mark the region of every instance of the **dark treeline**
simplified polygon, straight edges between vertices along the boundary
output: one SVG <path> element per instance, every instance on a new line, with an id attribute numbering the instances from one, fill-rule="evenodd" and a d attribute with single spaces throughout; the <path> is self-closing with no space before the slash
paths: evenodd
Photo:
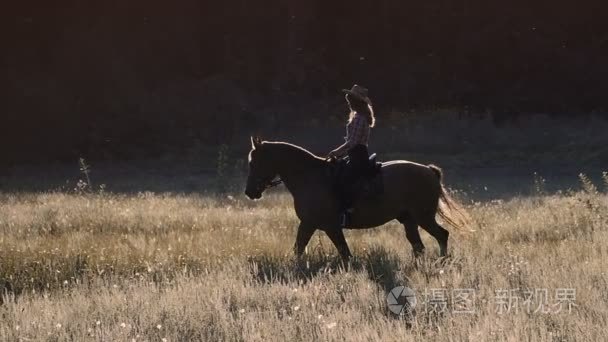
<path id="1" fill-rule="evenodd" d="M 48 160 L 86 155 L 90 158 L 139 156 L 158 152 L 160 146 L 186 144 L 196 140 L 212 144 L 222 143 L 260 121 L 258 113 L 273 108 L 283 108 L 281 120 L 291 120 L 289 106 L 302 107 L 301 103 L 337 103 L 339 89 L 357 82 L 368 86 L 379 108 L 414 109 L 424 107 L 449 107 L 509 113 L 543 112 L 575 115 L 605 110 L 608 106 L 608 5 L 605 1 L 525 0 L 504 1 L 472 0 L 399 1 L 291 0 L 245 1 L 241 0 L 121 1 L 32 0 L 5 4 L 0 14 L 2 52 L 0 56 L 2 132 L 0 139 L 2 162 Z"/>

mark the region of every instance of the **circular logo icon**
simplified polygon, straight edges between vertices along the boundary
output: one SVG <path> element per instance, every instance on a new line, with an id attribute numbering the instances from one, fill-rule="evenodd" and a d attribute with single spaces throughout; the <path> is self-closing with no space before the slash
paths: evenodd
<path id="1" fill-rule="evenodd" d="M 410 313 L 415 307 L 417 303 L 415 292 L 411 289 L 407 287 L 403 286 L 399 286 L 394 288 L 388 293 L 387 297 L 387 301 L 388 307 L 390 311 L 397 315 Z"/>

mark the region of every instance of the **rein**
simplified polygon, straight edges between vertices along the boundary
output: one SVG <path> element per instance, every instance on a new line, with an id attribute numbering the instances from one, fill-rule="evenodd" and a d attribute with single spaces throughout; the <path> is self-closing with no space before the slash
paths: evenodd
<path id="1" fill-rule="evenodd" d="M 269 184 L 264 187 L 264 190 L 268 189 L 273 188 L 284 183 L 282 179 L 278 178 L 279 179 L 272 180 Z M 336 163 L 339 159 L 334 157 L 327 157 L 325 160 L 331 164 L 332 164 Z M 348 160 L 348 156 L 347 156 L 342 159 Z"/>
<path id="2" fill-rule="evenodd" d="M 275 187 L 284 183 L 282 179 L 279 178 L 270 182 L 265 188 L 265 189 L 269 189 Z M 335 158 L 331 157 L 333 158 L 326 158 L 326 162 L 327 161 L 331 163 L 334 163 L 340 159 Z M 342 159 L 348 160 L 348 156 L 347 156 Z"/>
<path id="3" fill-rule="evenodd" d="M 272 188 L 277 186 L 283 183 L 283 181 L 284 180 L 278 179 L 270 182 L 266 187 L 266 189 Z"/>

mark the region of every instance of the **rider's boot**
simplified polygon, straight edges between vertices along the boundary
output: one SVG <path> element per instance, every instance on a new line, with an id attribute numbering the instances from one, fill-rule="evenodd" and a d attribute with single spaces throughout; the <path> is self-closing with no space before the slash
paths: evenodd
<path id="1" fill-rule="evenodd" d="M 350 226 L 352 218 L 352 213 L 354 212 L 354 208 L 347 208 L 342 212 L 341 219 L 341 228 L 347 228 Z"/>

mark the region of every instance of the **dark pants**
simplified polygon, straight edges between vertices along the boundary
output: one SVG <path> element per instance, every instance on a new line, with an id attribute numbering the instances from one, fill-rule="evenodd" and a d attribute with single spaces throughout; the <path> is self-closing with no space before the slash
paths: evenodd
<path id="1" fill-rule="evenodd" d="M 369 155 L 367 146 L 363 145 L 356 145 L 348 151 L 349 160 L 342 176 L 340 177 L 339 192 L 342 204 L 342 211 L 351 208 L 356 196 L 356 192 L 355 185 L 360 179 L 366 175 L 369 170 Z"/>

